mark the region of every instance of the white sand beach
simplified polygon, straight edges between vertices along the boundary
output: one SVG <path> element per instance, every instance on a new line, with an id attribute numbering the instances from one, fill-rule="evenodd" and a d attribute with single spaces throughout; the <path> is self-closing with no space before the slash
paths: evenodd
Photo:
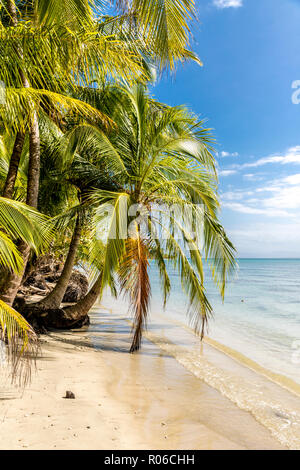
<path id="1" fill-rule="evenodd" d="M 0 396 L 0 449 L 280 449 L 284 448 L 265 427 L 258 423 L 251 414 L 240 409 L 216 390 L 207 385 L 152 342 L 145 339 L 141 353 L 131 355 L 127 353 L 129 342 L 129 326 L 116 316 L 102 320 L 92 329 L 53 333 L 41 338 L 42 354 L 37 363 L 37 370 L 30 385 L 23 393 L 7 384 L 2 386 Z M 75 399 L 63 399 L 67 389 L 75 393 Z M 93 343 L 97 333 L 102 346 L 95 349 Z"/>

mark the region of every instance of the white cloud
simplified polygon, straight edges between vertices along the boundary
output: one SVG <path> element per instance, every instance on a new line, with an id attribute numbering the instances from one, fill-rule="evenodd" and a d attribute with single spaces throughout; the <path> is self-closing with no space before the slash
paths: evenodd
<path id="1" fill-rule="evenodd" d="M 300 209 L 300 186 L 294 186 L 290 187 L 282 187 L 278 190 L 274 191 L 274 196 L 273 196 L 262 201 L 263 206 L 267 208 L 286 209 Z"/>
<path id="2" fill-rule="evenodd" d="M 300 256 L 300 223 L 294 220 L 287 222 L 286 218 L 284 222 L 276 223 L 270 219 L 264 219 L 264 221 L 255 223 L 255 225 L 251 224 L 245 225 L 241 228 L 228 229 L 228 234 L 235 245 L 238 249 L 238 255 L 246 257 L 291 257 Z"/>
<path id="3" fill-rule="evenodd" d="M 243 179 L 248 180 L 246 181 L 256 182 L 264 180 L 264 176 L 258 173 L 248 173 L 250 174 L 246 174 L 242 175 Z"/>
<path id="4" fill-rule="evenodd" d="M 247 174 L 245 174 L 244 173 L 243 178 L 251 181 L 255 180 L 256 175 L 251 173 Z"/>
<path id="5" fill-rule="evenodd" d="M 266 186 L 261 188 L 257 188 L 254 190 L 258 193 L 269 192 L 273 192 L 277 189 L 276 188 L 275 186 Z"/>
<path id="6" fill-rule="evenodd" d="M 285 154 L 274 155 L 262 158 L 252 163 L 247 163 L 240 166 L 240 168 L 251 168 L 258 167 L 262 166 L 266 164 L 273 163 L 283 164 L 284 165 L 289 163 L 300 164 L 300 146 L 289 148 Z"/>
<path id="7" fill-rule="evenodd" d="M 295 185 L 299 184 L 300 186 L 300 173 L 292 175 L 291 175 L 285 178 L 284 178 L 283 182 L 290 185 Z"/>
<path id="8" fill-rule="evenodd" d="M 230 176 L 237 173 L 237 171 L 235 170 L 221 170 L 223 171 L 219 171 L 218 174 L 221 177 L 225 177 Z"/>
<path id="9" fill-rule="evenodd" d="M 268 183 L 268 186 L 261 187 L 255 188 L 255 192 L 259 193 L 268 192 L 274 192 L 274 193 L 282 191 L 287 186 L 291 186 L 300 185 L 300 173 L 290 175 L 281 179 L 276 179 Z"/>
<path id="10" fill-rule="evenodd" d="M 230 201 L 237 200 L 241 200 L 245 198 L 247 196 L 251 196 L 255 193 L 252 191 L 245 191 L 238 190 L 234 191 L 228 191 L 221 194 L 222 201 L 223 200 Z"/>
<path id="11" fill-rule="evenodd" d="M 240 7 L 243 5 L 243 0 L 214 0 L 213 3 L 216 7 L 223 9 L 224 8 L 235 7 L 233 8 Z"/>
<path id="12" fill-rule="evenodd" d="M 236 212 L 247 214 L 251 214 L 264 215 L 270 217 L 289 217 L 292 219 L 296 217 L 300 218 L 300 172 L 280 179 L 275 179 L 262 187 L 258 187 L 251 191 L 247 191 L 239 189 L 232 191 L 225 192 L 220 196 L 223 202 L 223 206 Z"/>
<path id="13" fill-rule="evenodd" d="M 248 172 L 244 170 L 241 175 L 241 188 L 232 187 L 227 189 L 221 196 L 222 207 L 226 210 L 225 219 L 229 216 L 231 227 L 228 231 L 230 237 L 237 248 L 240 256 L 289 257 L 300 256 L 300 175 L 299 166 L 294 167 L 298 171 L 291 172 L 292 165 L 300 165 L 300 145 L 289 148 L 284 152 L 271 155 L 242 164 L 228 165 L 226 171 L 238 171 L 249 168 Z M 274 178 L 268 177 L 268 165 L 276 165 L 276 173 Z M 233 211 L 230 215 L 226 211 Z"/>
<path id="14" fill-rule="evenodd" d="M 249 206 L 246 204 L 235 202 L 224 202 L 223 201 L 222 206 L 232 210 L 236 212 L 239 212 L 244 214 L 259 215 L 263 215 L 269 217 L 290 217 L 293 215 L 288 212 L 284 210 L 277 209 L 272 207 L 263 209 L 257 207 L 253 207 Z"/>
<path id="15" fill-rule="evenodd" d="M 237 157 L 239 155 L 238 152 L 232 152 L 232 153 L 225 151 L 223 151 L 219 153 L 216 155 L 223 158 L 226 157 Z"/>

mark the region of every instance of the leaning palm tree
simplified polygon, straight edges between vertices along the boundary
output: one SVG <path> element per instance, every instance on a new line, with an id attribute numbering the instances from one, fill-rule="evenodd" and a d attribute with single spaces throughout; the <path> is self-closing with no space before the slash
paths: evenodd
<path id="1" fill-rule="evenodd" d="M 85 201 L 91 189 L 96 187 L 114 190 L 116 186 L 111 179 L 106 176 L 108 169 L 109 162 L 99 158 L 98 149 L 93 147 L 93 143 L 77 135 L 77 125 L 64 134 L 48 119 L 44 117 L 44 123 L 41 134 L 42 149 L 41 156 L 41 175 L 39 208 L 42 212 L 52 216 L 52 221 L 59 233 L 66 233 L 71 230 L 71 237 L 61 274 L 53 290 L 33 306 L 44 310 L 51 309 L 59 309 L 68 286 L 75 263 L 78 259 L 78 253 L 81 241 L 88 235 L 88 222 L 94 210 Z"/>
<path id="2" fill-rule="evenodd" d="M 167 67 L 173 69 L 177 60 L 198 59 L 188 48 L 190 38 L 189 23 L 194 14 L 194 0 L 182 0 L 174 2 L 141 0 L 128 2 L 119 1 L 115 2 L 122 14 L 113 20 L 113 30 L 107 30 L 106 19 L 97 7 L 103 3 L 96 0 L 54 0 L 50 2 L 43 0 L 36 0 L 29 2 L 14 0 L 0 0 L 0 80 L 5 83 L 7 101 L 3 117 L 10 115 L 7 128 L 11 127 L 16 136 L 3 193 L 7 197 L 12 197 L 26 132 L 29 136 L 29 160 L 27 186 L 27 204 L 37 208 L 38 199 L 40 168 L 40 135 L 38 115 L 40 102 L 45 106 L 57 104 L 64 106 L 67 101 L 64 94 L 68 88 L 118 75 L 129 81 L 145 75 L 145 58 L 150 59 L 162 70 Z M 9 304 L 12 304 L 22 277 L 14 275 L 7 279 L 6 297 L 10 296 Z M 29 256 L 28 246 L 24 243 L 20 245 L 25 267 Z"/>
<path id="3" fill-rule="evenodd" d="M 46 247 L 51 235 L 51 230 L 47 218 L 33 209 L 20 202 L 14 201 L 0 197 L 0 266 L 5 269 L 19 273 L 23 271 L 23 259 L 14 241 L 18 238 L 22 240 L 27 244 L 37 253 L 41 253 L 42 249 Z M 19 379 L 21 384 L 25 384 L 30 378 L 31 366 L 30 368 L 31 360 L 35 358 L 38 350 L 38 342 L 36 334 L 26 320 L 20 314 L 1 299 L 0 302 L 0 345 L 6 345 L 6 357 L 12 369 L 12 380 Z"/>
<path id="4" fill-rule="evenodd" d="M 196 331 L 204 335 L 204 328 L 212 310 L 205 293 L 203 265 L 205 260 L 209 265 L 214 279 L 223 298 L 228 276 L 235 266 L 234 249 L 218 219 L 219 208 L 216 173 L 212 151 L 212 138 L 209 130 L 183 107 L 172 108 L 152 100 L 142 83 L 131 88 L 118 88 L 112 93 L 116 98 L 111 116 L 118 128 L 107 136 L 100 130 L 90 126 L 82 126 L 76 130 L 98 150 L 100 160 L 110 162 L 108 175 L 117 187 L 114 191 L 103 189 L 95 189 L 90 196 L 89 204 L 93 204 L 95 208 L 92 230 L 91 263 L 100 263 L 93 243 L 98 243 L 100 235 L 105 243 L 101 255 L 101 264 L 94 289 L 77 305 L 70 307 L 72 315 L 85 315 L 105 285 L 115 288 L 115 279 L 117 274 L 121 290 L 129 297 L 134 316 L 134 333 L 130 352 L 140 349 L 142 333 L 146 323 L 151 293 L 151 285 L 148 272 L 150 258 L 157 265 L 163 288 L 165 303 L 170 291 L 170 280 L 167 269 L 171 266 L 177 268 L 181 277 L 182 287 L 188 297 L 190 305 L 190 318 Z"/>

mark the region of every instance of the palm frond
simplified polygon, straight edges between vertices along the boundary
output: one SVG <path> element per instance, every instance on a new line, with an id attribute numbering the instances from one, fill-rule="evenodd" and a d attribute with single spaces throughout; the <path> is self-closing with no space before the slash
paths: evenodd
<path id="1" fill-rule="evenodd" d="M 93 9 L 100 5 L 98 1 L 84 0 L 35 0 L 34 5 L 34 13 L 36 22 L 41 25 L 66 24 L 75 29 L 83 25 L 91 25 L 93 22 Z"/>
<path id="2" fill-rule="evenodd" d="M 119 273 L 119 277 L 121 290 L 129 296 L 131 309 L 134 315 L 134 324 L 133 328 L 134 332 L 130 352 L 132 353 L 140 349 L 141 344 L 142 332 L 145 328 L 147 323 L 147 316 L 149 308 L 149 304 L 151 293 L 151 289 L 148 271 L 149 262 L 148 261 L 148 250 L 137 229 L 136 238 L 131 238 L 126 240 L 124 257 L 120 260 Z"/>
<path id="3" fill-rule="evenodd" d="M 11 237 L 15 239 L 21 239 L 38 253 L 40 253 L 50 240 L 52 235 L 52 229 L 50 220 L 39 212 L 23 203 L 9 199 L 0 197 L 0 227 Z"/>
<path id="4" fill-rule="evenodd" d="M 172 70 L 175 66 L 175 62 L 187 58 L 197 58 L 194 54 L 188 50 L 190 42 L 190 24 L 195 16 L 195 4 L 194 0 L 158 0 L 117 0 L 117 4 L 123 12 L 128 12 L 139 26 L 142 34 L 145 41 L 154 52 L 158 59 L 158 64 L 161 69 L 167 66 Z"/>
<path id="5" fill-rule="evenodd" d="M 103 191 L 95 190 L 91 195 L 90 201 L 96 205 L 98 201 L 98 206 L 95 211 L 92 222 L 92 238 L 101 239 L 105 246 L 105 250 L 103 258 L 103 270 L 102 287 L 114 285 L 114 274 L 124 253 L 125 245 L 125 240 L 127 235 L 124 231 L 124 221 L 127 229 L 127 216 L 128 194 L 124 193 L 111 193 L 107 191 Z"/>
<path id="6" fill-rule="evenodd" d="M 237 264 L 235 260 L 235 248 L 227 236 L 225 231 L 221 224 L 214 218 L 206 212 L 204 212 L 204 217 L 203 221 L 204 225 L 204 243 L 207 261 L 211 269 L 212 275 L 220 290 L 221 295 L 223 300 L 225 295 L 225 289 L 228 278 L 236 270 Z"/>
<path id="7" fill-rule="evenodd" d="M 171 291 L 171 284 L 165 259 L 165 253 L 163 248 L 158 238 L 156 236 L 151 239 L 150 237 L 149 248 L 149 253 L 151 257 L 157 266 L 158 268 L 161 281 L 162 285 L 163 303 L 163 307 L 165 308 L 169 296 Z M 154 224 L 149 217 L 149 229 L 150 233 L 154 228 Z"/>
<path id="8" fill-rule="evenodd" d="M 39 345 L 37 337 L 33 330 L 26 320 L 16 311 L 0 299 L 0 342 L 4 347 L 6 344 L 5 350 L 7 353 L 7 361 L 9 366 L 11 366 L 11 375 L 13 383 L 17 381 L 23 386 L 27 384 L 31 377 L 32 361 L 35 360 L 39 350 Z"/>
<path id="9" fill-rule="evenodd" d="M 189 309 L 188 311 L 190 322 L 196 333 L 201 335 L 201 338 L 203 338 L 208 319 L 212 313 L 212 308 L 206 296 L 203 282 L 202 263 L 200 254 L 197 249 L 193 255 L 193 261 L 196 261 L 196 271 L 188 259 L 182 248 L 170 232 L 168 233 L 167 248 L 167 252 L 169 260 L 178 269 L 181 280 L 182 289 L 186 293 L 189 303 Z M 192 239 L 185 237 L 186 242 L 192 242 Z"/>
<path id="10" fill-rule="evenodd" d="M 5 105 L 0 106 L 0 116 L 4 124 L 9 131 L 12 127 L 16 132 L 20 129 L 26 129 L 29 119 L 33 112 L 42 113 L 46 110 L 49 115 L 64 117 L 65 113 L 74 114 L 90 122 L 99 122 L 105 127 L 109 127 L 114 123 L 105 115 L 87 103 L 67 95 L 50 91 L 45 89 L 23 88 L 6 88 L 6 98 Z"/>
<path id="11" fill-rule="evenodd" d="M 1 267 L 6 268 L 13 271 L 17 273 L 21 273 L 23 266 L 23 260 L 15 244 L 7 234 L 1 231 L 0 232 L 0 263 Z"/>

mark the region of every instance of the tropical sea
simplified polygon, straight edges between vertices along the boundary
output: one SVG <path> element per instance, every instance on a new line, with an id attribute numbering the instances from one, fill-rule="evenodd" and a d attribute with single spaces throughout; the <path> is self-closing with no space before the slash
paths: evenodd
<path id="1" fill-rule="evenodd" d="M 300 259 L 242 259 L 238 260 L 239 269 L 228 284 L 224 304 L 222 301 L 216 287 L 213 283 L 208 269 L 206 269 L 207 296 L 213 308 L 214 313 L 213 317 L 209 323 L 208 336 L 222 344 L 245 355 L 270 371 L 290 378 L 300 384 Z M 166 308 L 166 313 L 188 325 L 185 313 L 187 309 L 186 301 L 181 289 L 180 280 L 176 271 L 172 271 L 171 278 L 173 286 L 172 292 Z M 157 295 L 160 290 L 158 277 L 156 270 L 152 268 L 151 277 L 153 287 L 152 308 L 154 312 L 161 310 L 161 298 Z"/>
<path id="2" fill-rule="evenodd" d="M 238 270 L 228 284 L 224 304 L 210 276 L 208 268 L 205 268 L 207 296 L 215 312 L 209 322 L 209 329 L 202 344 L 188 323 L 186 298 L 182 292 L 180 279 L 176 270 L 170 269 L 170 277 L 172 288 L 165 310 L 162 307 L 162 297 L 157 268 L 151 262 L 150 269 L 152 294 L 148 328 L 144 337 L 158 345 L 164 353 L 174 357 L 183 367 L 215 389 L 242 409 L 248 411 L 262 424 L 283 444 L 293 449 L 300 449 L 300 259 L 240 259 Z M 113 313 L 121 314 L 125 322 L 130 322 L 130 315 L 123 299 L 114 300 L 107 294 L 101 303 Z"/>

